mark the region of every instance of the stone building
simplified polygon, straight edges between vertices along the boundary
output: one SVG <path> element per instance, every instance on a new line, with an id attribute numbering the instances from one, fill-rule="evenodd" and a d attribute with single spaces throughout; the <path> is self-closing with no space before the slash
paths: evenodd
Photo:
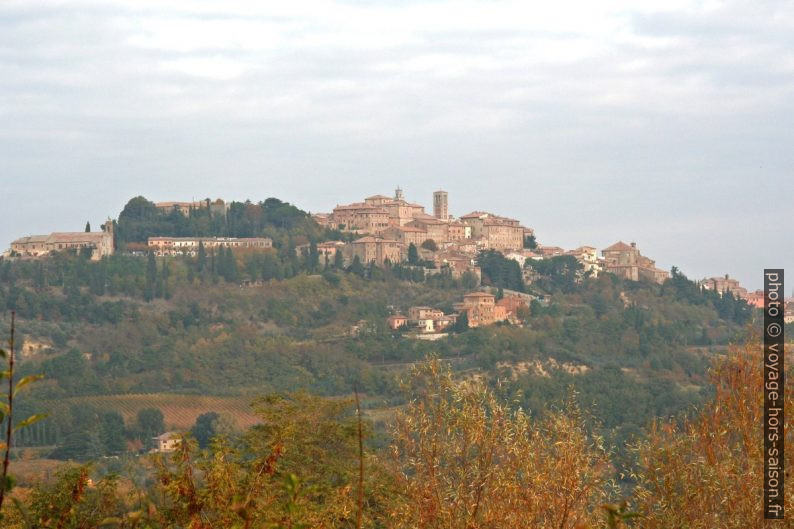
<path id="1" fill-rule="evenodd" d="M 453 221 L 448 223 L 448 241 L 460 241 L 471 238 L 471 227 L 461 222 L 457 221 Z"/>
<path id="2" fill-rule="evenodd" d="M 173 255 L 197 255 L 200 244 L 204 247 L 207 252 L 211 252 L 220 247 L 238 249 L 249 249 L 262 250 L 272 248 L 272 239 L 266 237 L 260 238 L 232 238 L 210 237 L 149 237 L 148 242 L 148 248 L 158 256 Z"/>
<path id="3" fill-rule="evenodd" d="M 230 205 L 220 198 L 213 201 L 208 198 L 204 200 L 184 202 L 174 201 L 159 202 L 155 203 L 155 207 L 162 212 L 166 214 L 176 209 L 185 216 L 189 216 L 191 211 L 205 208 L 209 209 L 211 216 L 226 216 Z"/>
<path id="4" fill-rule="evenodd" d="M 702 280 L 699 284 L 706 290 L 710 290 L 715 291 L 722 295 L 726 292 L 729 292 L 736 298 L 748 299 L 748 293 L 747 289 L 741 286 L 738 280 L 731 278 L 726 273 L 724 277 L 714 277 Z"/>
<path id="5" fill-rule="evenodd" d="M 525 228 L 521 226 L 519 220 L 498 216 L 488 212 L 476 211 L 460 217 L 460 221 L 471 228 L 471 239 L 482 239 L 482 246 L 486 249 L 492 249 L 500 251 L 523 249 Z"/>
<path id="6" fill-rule="evenodd" d="M 338 206 L 333 210 L 331 217 L 331 226 L 342 230 L 365 234 L 378 234 L 386 229 L 390 226 L 388 210 L 380 206 L 363 203 L 356 203 L 348 205 Z"/>
<path id="7" fill-rule="evenodd" d="M 397 240 L 407 248 L 410 244 L 414 244 L 418 249 L 423 242 L 429 238 L 426 229 L 414 226 L 404 225 L 406 226 L 393 226 L 389 228 L 382 233 L 383 237 L 390 239 Z"/>
<path id="8" fill-rule="evenodd" d="M 472 328 L 490 325 L 507 319 L 507 311 L 505 307 L 497 305 L 493 294 L 478 291 L 466 294 L 462 303 L 457 305 L 457 309 L 462 313 L 466 313 L 469 328 Z"/>
<path id="9" fill-rule="evenodd" d="M 440 244 L 448 241 L 448 223 L 440 220 L 432 216 L 427 215 L 423 215 L 416 218 L 407 224 L 407 226 L 421 229 L 425 231 L 426 235 L 426 239 L 431 239 L 438 244 Z"/>
<path id="10" fill-rule="evenodd" d="M 562 255 L 569 255 L 574 257 L 583 266 L 583 272 L 591 277 L 597 277 L 599 272 L 603 270 L 602 262 L 598 257 L 596 248 L 589 246 L 582 246 L 580 247 L 566 252 Z"/>
<path id="11" fill-rule="evenodd" d="M 115 251 L 112 221 L 108 220 L 102 227 L 102 232 L 54 232 L 48 235 L 34 235 L 23 237 L 12 242 L 10 248 L 11 254 L 21 257 L 40 257 L 48 255 L 52 252 L 91 250 L 91 260 L 100 260 L 102 257 L 112 255 Z"/>
<path id="12" fill-rule="evenodd" d="M 363 234 L 379 234 L 389 227 L 399 227 L 405 225 L 418 216 L 425 214 L 423 206 L 408 202 L 403 198 L 402 191 L 398 187 L 393 198 L 383 195 L 375 195 L 365 198 L 363 202 L 359 202 L 346 205 L 337 205 L 331 214 L 325 219 L 322 214 L 316 214 L 314 219 L 321 219 L 330 227 Z"/>
<path id="13" fill-rule="evenodd" d="M 468 271 L 475 276 L 478 284 L 481 280 L 481 269 L 476 264 L 476 260 L 474 256 L 453 251 L 444 250 L 436 253 L 433 258 L 437 268 L 442 269 L 448 267 L 453 278 L 459 278 Z"/>
<path id="14" fill-rule="evenodd" d="M 623 278 L 635 281 L 644 281 L 655 282 L 661 284 L 670 276 L 667 271 L 657 268 L 654 261 L 641 255 L 634 242 L 629 245 L 620 241 L 602 251 L 604 262 L 604 270 Z"/>
<path id="15" fill-rule="evenodd" d="M 403 251 L 404 247 L 399 241 L 372 236 L 368 236 L 352 241 L 352 258 L 358 257 L 362 264 L 366 265 L 372 263 L 382 266 L 387 259 L 392 263 L 397 263 L 402 261 Z"/>

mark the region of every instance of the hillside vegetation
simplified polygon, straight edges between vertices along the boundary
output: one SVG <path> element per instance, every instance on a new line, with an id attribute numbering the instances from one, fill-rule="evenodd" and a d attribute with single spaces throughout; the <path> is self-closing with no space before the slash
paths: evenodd
<path id="1" fill-rule="evenodd" d="M 169 394 L 238 397 L 251 400 L 256 395 L 301 390 L 324 396 L 350 395 L 356 387 L 370 409 L 404 404 L 395 376 L 415 362 L 432 356 L 451 360 L 460 377 L 482 378 L 503 396 L 537 417 L 564 401 L 572 388 L 610 440 L 618 444 L 641 432 L 651 419 L 676 415 L 710 396 L 706 370 L 715 355 L 745 336 L 752 312 L 743 301 L 704 292 L 677 270 L 664 285 L 627 282 L 610 275 L 579 280 L 574 264 L 564 260 L 547 266 L 537 283 L 519 287 L 546 300 L 533 301 L 520 326 L 500 325 L 457 332 L 438 342 L 417 341 L 389 331 L 384 320 L 393 311 L 404 311 L 411 305 L 430 305 L 448 312 L 472 285 L 444 274 L 407 277 L 398 266 L 342 266 L 340 262 L 319 263 L 313 243 L 341 234 L 321 230 L 304 211 L 272 198 L 259 203 L 232 203 L 228 218 L 223 222 L 199 211 L 186 217 L 177 211 L 165 215 L 142 197 L 131 200 L 119 217 L 117 234 L 122 247 L 154 234 L 194 235 L 271 236 L 276 248 L 260 253 L 222 251 L 188 258 L 118 254 L 95 263 L 80 255 L 59 254 L 45 260 L 0 262 L 0 306 L 18 313 L 22 338 L 31 344 L 21 366 L 22 374 L 43 373 L 47 378 L 19 404 L 32 412 L 47 408 L 50 403 L 86 403 L 98 422 L 105 411 L 119 413 L 127 440 L 137 436 L 130 411 L 137 394 Z M 480 257 L 485 282 L 496 288 L 516 287 L 515 264 L 494 251 Z M 64 411 L 38 434 L 19 439 L 28 444 L 60 445 L 80 423 Z M 93 407 L 99 396 L 128 395 L 116 408 Z M 221 404 L 206 401 L 204 412 L 223 411 Z M 309 243 L 308 254 L 294 251 L 299 243 Z M 86 454 L 108 450 L 98 445 Z M 166 422 L 181 427 L 186 420 Z"/>

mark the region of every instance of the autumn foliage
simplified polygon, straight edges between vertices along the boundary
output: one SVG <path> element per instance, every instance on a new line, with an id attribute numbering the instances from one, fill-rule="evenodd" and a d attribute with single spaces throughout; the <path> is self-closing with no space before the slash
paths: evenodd
<path id="1" fill-rule="evenodd" d="M 712 401 L 686 419 L 650 424 L 647 438 L 635 446 L 634 490 L 613 488 L 610 454 L 573 396 L 559 409 L 534 418 L 513 403 L 502 401 L 481 379 L 456 377 L 443 363 L 434 360 L 416 365 L 403 385 L 410 399 L 391 421 L 387 447 L 374 447 L 372 425 L 359 423 L 351 400 L 318 398 L 304 393 L 268 396 L 257 401 L 254 408 L 262 423 L 237 436 L 216 439 L 209 450 L 201 450 L 187 437 L 175 453 L 147 458 L 149 483 L 134 485 L 124 478 L 110 477 L 93 484 L 82 466 L 64 472 L 55 483 L 43 484 L 4 507 L 3 528 L 55 527 L 297 529 L 387 528 L 392 529 L 583 529 L 635 527 L 644 529 L 794 527 L 789 520 L 766 525 L 762 518 L 762 356 L 757 347 L 746 346 L 717 361 L 712 371 L 715 394 Z M 788 377 L 786 407 L 794 410 L 792 377 Z M 794 446 L 790 418 L 784 428 L 789 446 Z M 786 467 L 794 469 L 794 450 L 787 451 Z M 789 483 L 786 502 L 791 510 L 794 488 Z"/>

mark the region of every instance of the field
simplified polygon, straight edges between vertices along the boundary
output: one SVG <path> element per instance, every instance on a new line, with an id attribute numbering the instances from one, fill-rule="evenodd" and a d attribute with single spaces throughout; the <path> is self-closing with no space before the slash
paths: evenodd
<path id="1" fill-rule="evenodd" d="M 52 409 L 55 413 L 60 408 L 76 405 L 89 405 L 101 410 L 120 412 L 128 426 L 134 424 L 139 410 L 146 408 L 159 408 L 163 413 L 166 427 L 175 430 L 187 430 L 192 426 L 199 415 L 206 412 L 214 412 L 227 415 L 234 420 L 239 428 L 247 428 L 260 421 L 250 408 L 251 397 L 227 397 L 156 393 L 152 394 L 137 394 L 77 397 L 64 399 L 51 403 Z"/>

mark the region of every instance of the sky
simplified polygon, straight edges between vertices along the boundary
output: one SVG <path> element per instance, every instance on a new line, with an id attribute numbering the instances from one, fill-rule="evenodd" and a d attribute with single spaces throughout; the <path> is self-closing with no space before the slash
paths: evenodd
<path id="1" fill-rule="evenodd" d="M 512 217 L 535 229 L 540 243 L 571 248 L 586 244 L 603 248 L 619 240 L 633 242 L 662 268 L 678 267 L 692 279 L 729 274 L 751 289 L 761 288 L 763 268 L 787 268 L 794 278 L 794 3 L 773 1 L 602 0 L 598 1 L 371 1 L 361 0 L 219 1 L 107 0 L 103 2 L 2 0 L 0 14 L 0 248 L 21 235 L 79 230 L 117 215 L 129 198 L 140 194 L 154 201 L 211 198 L 258 201 L 273 196 L 315 213 L 402 186 L 408 199 L 431 207 L 432 190 L 448 190 L 452 215 L 480 209 Z"/>

